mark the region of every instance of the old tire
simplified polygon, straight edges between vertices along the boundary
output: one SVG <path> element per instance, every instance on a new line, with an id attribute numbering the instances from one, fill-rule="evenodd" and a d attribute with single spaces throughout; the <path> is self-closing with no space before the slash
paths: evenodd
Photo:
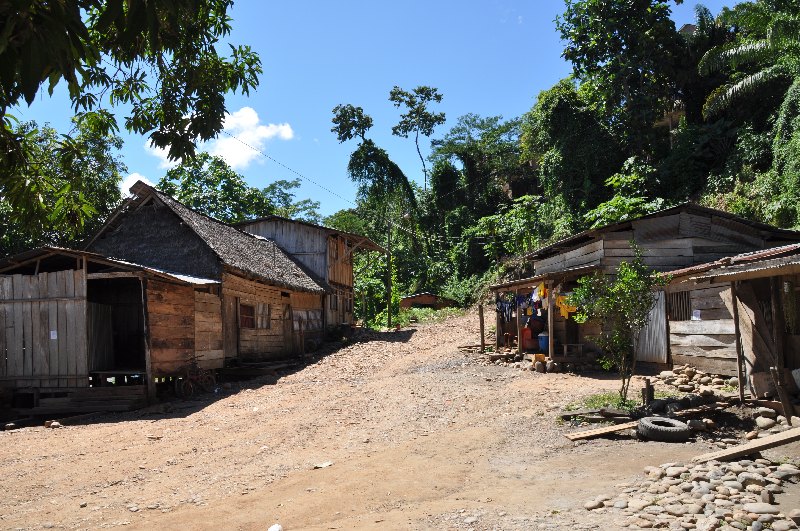
<path id="1" fill-rule="evenodd" d="M 662 417 L 645 417 L 640 419 L 637 429 L 638 434 L 643 437 L 654 441 L 671 442 L 684 442 L 688 440 L 690 435 L 690 430 L 687 424 L 674 419 Z"/>

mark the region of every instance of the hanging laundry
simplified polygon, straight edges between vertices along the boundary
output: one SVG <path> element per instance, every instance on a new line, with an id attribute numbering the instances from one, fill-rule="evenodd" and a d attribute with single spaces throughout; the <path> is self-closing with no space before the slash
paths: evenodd
<path id="1" fill-rule="evenodd" d="M 558 295 L 555 300 L 555 304 L 559 309 L 560 315 L 565 318 L 568 318 L 569 313 L 573 313 L 577 311 L 577 307 L 571 306 L 567 303 L 567 295 Z"/>
<path id="2" fill-rule="evenodd" d="M 503 322 L 508 322 L 512 321 L 513 317 L 514 303 L 505 301 L 498 301 L 496 304 L 496 308 L 500 315 Z"/>
<path id="3" fill-rule="evenodd" d="M 547 296 L 547 289 L 544 283 L 541 283 L 538 288 L 537 290 L 538 294 L 540 300 L 546 298 Z"/>

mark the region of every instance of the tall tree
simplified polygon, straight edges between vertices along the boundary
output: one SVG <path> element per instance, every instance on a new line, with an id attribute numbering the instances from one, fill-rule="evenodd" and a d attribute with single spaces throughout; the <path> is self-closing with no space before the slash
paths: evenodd
<path id="1" fill-rule="evenodd" d="M 32 104 L 42 85 L 47 83 L 50 94 L 63 79 L 76 114 L 89 116 L 107 134 L 118 130 L 116 118 L 110 110 L 119 106 L 129 110 L 124 120 L 127 130 L 148 135 L 153 145 L 167 149 L 171 159 L 186 158 L 194 153 L 196 140 L 209 140 L 221 131 L 226 111 L 224 96 L 229 91 L 247 92 L 257 86 L 261 67 L 259 57 L 247 46 L 229 46 L 229 55 L 222 55 L 216 47 L 232 31 L 228 14 L 233 0 L 173 0 L 169 2 L 155 2 L 147 0 L 32 0 L 25 2 L 5 2 L 0 5 L 0 20 L 4 21 L 0 41 L 0 194 L 10 200 L 16 212 L 40 210 L 31 189 L 37 186 L 37 176 L 29 172 L 29 156 L 22 138 L 13 127 L 10 112 L 20 103 Z"/>
<path id="2" fill-rule="evenodd" d="M 390 201 L 397 200 L 403 201 L 416 211 L 417 206 L 416 195 L 410 181 L 395 162 L 391 160 L 387 152 L 378 146 L 370 139 L 366 138 L 366 134 L 373 124 L 372 118 L 364 112 L 363 108 L 347 104 L 339 104 L 333 110 L 332 129 L 340 143 L 353 139 L 360 139 L 357 147 L 351 155 L 348 165 L 348 175 L 358 184 L 360 199 L 377 201 L 386 207 Z"/>
<path id="3" fill-rule="evenodd" d="M 395 85 L 390 92 L 389 100 L 393 102 L 396 108 L 403 107 L 408 111 L 401 115 L 400 122 L 392 128 L 392 134 L 406 138 L 413 132 L 417 152 L 423 167 L 424 179 L 423 190 L 427 190 L 428 173 L 424 158 L 420 150 L 419 141 L 420 134 L 429 138 L 433 133 L 435 127 L 445 123 L 445 112 L 433 113 L 427 109 L 431 103 L 438 103 L 442 102 L 442 96 L 435 87 L 419 86 L 408 92 Z"/>
<path id="4" fill-rule="evenodd" d="M 565 13 L 557 18 L 557 27 L 566 45 L 562 57 L 572 62 L 575 75 L 583 83 L 591 87 L 589 94 L 595 99 L 595 103 L 634 155 L 644 154 L 653 143 L 653 125 L 664 113 L 675 93 L 674 74 L 675 58 L 681 47 L 681 40 L 670 17 L 671 11 L 667 2 L 656 0 L 567 0 Z"/>

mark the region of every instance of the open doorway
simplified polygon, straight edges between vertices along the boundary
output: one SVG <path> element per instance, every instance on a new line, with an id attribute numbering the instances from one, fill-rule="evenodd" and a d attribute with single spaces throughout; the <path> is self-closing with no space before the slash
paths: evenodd
<path id="1" fill-rule="evenodd" d="M 127 278 L 92 279 L 87 282 L 87 323 L 90 372 L 98 373 L 125 372 L 136 373 L 145 371 L 145 332 L 140 279 Z"/>

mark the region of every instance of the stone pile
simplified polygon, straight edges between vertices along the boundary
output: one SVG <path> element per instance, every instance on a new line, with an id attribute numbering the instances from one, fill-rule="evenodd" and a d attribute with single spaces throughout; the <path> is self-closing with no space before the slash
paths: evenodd
<path id="1" fill-rule="evenodd" d="M 800 418 L 795 416 L 791 418 L 791 427 L 785 416 L 779 414 L 773 409 L 765 407 L 758 407 L 753 412 L 753 416 L 756 424 L 756 428 L 745 435 L 747 439 L 761 438 L 787 430 L 791 428 L 800 426 Z"/>
<path id="2" fill-rule="evenodd" d="M 598 372 L 603 370 L 601 365 L 597 362 L 594 356 L 587 356 L 584 358 L 564 363 L 560 362 L 556 362 L 547 357 L 544 361 L 535 361 L 532 354 L 518 354 L 516 350 L 508 349 L 504 349 L 496 353 L 492 352 L 485 355 L 479 363 L 485 366 L 494 365 L 515 368 L 525 371 L 534 371 L 542 373 L 551 373 L 566 372 L 571 373 Z"/>
<path id="3" fill-rule="evenodd" d="M 786 482 L 800 483 L 800 468 L 792 464 L 779 464 L 763 459 L 746 459 L 734 462 L 711 462 L 700 464 L 667 463 L 657 467 L 645 467 L 645 478 L 636 482 L 617 485 L 624 490 L 616 496 L 602 495 L 587 502 L 584 506 L 588 511 L 607 512 L 621 516 L 616 525 L 633 529 L 648 528 L 665 528 L 677 530 L 720 531 L 759 531 L 763 529 L 782 530 L 797 529 L 800 522 L 800 510 L 795 509 L 784 513 L 774 502 L 774 495 L 782 493 Z"/>
<path id="4" fill-rule="evenodd" d="M 681 392 L 690 392 L 708 395 L 717 394 L 727 392 L 736 392 L 739 383 L 738 378 L 709 374 L 690 366 L 677 366 L 672 370 L 663 371 L 656 377 L 664 383 L 675 387 Z"/>

